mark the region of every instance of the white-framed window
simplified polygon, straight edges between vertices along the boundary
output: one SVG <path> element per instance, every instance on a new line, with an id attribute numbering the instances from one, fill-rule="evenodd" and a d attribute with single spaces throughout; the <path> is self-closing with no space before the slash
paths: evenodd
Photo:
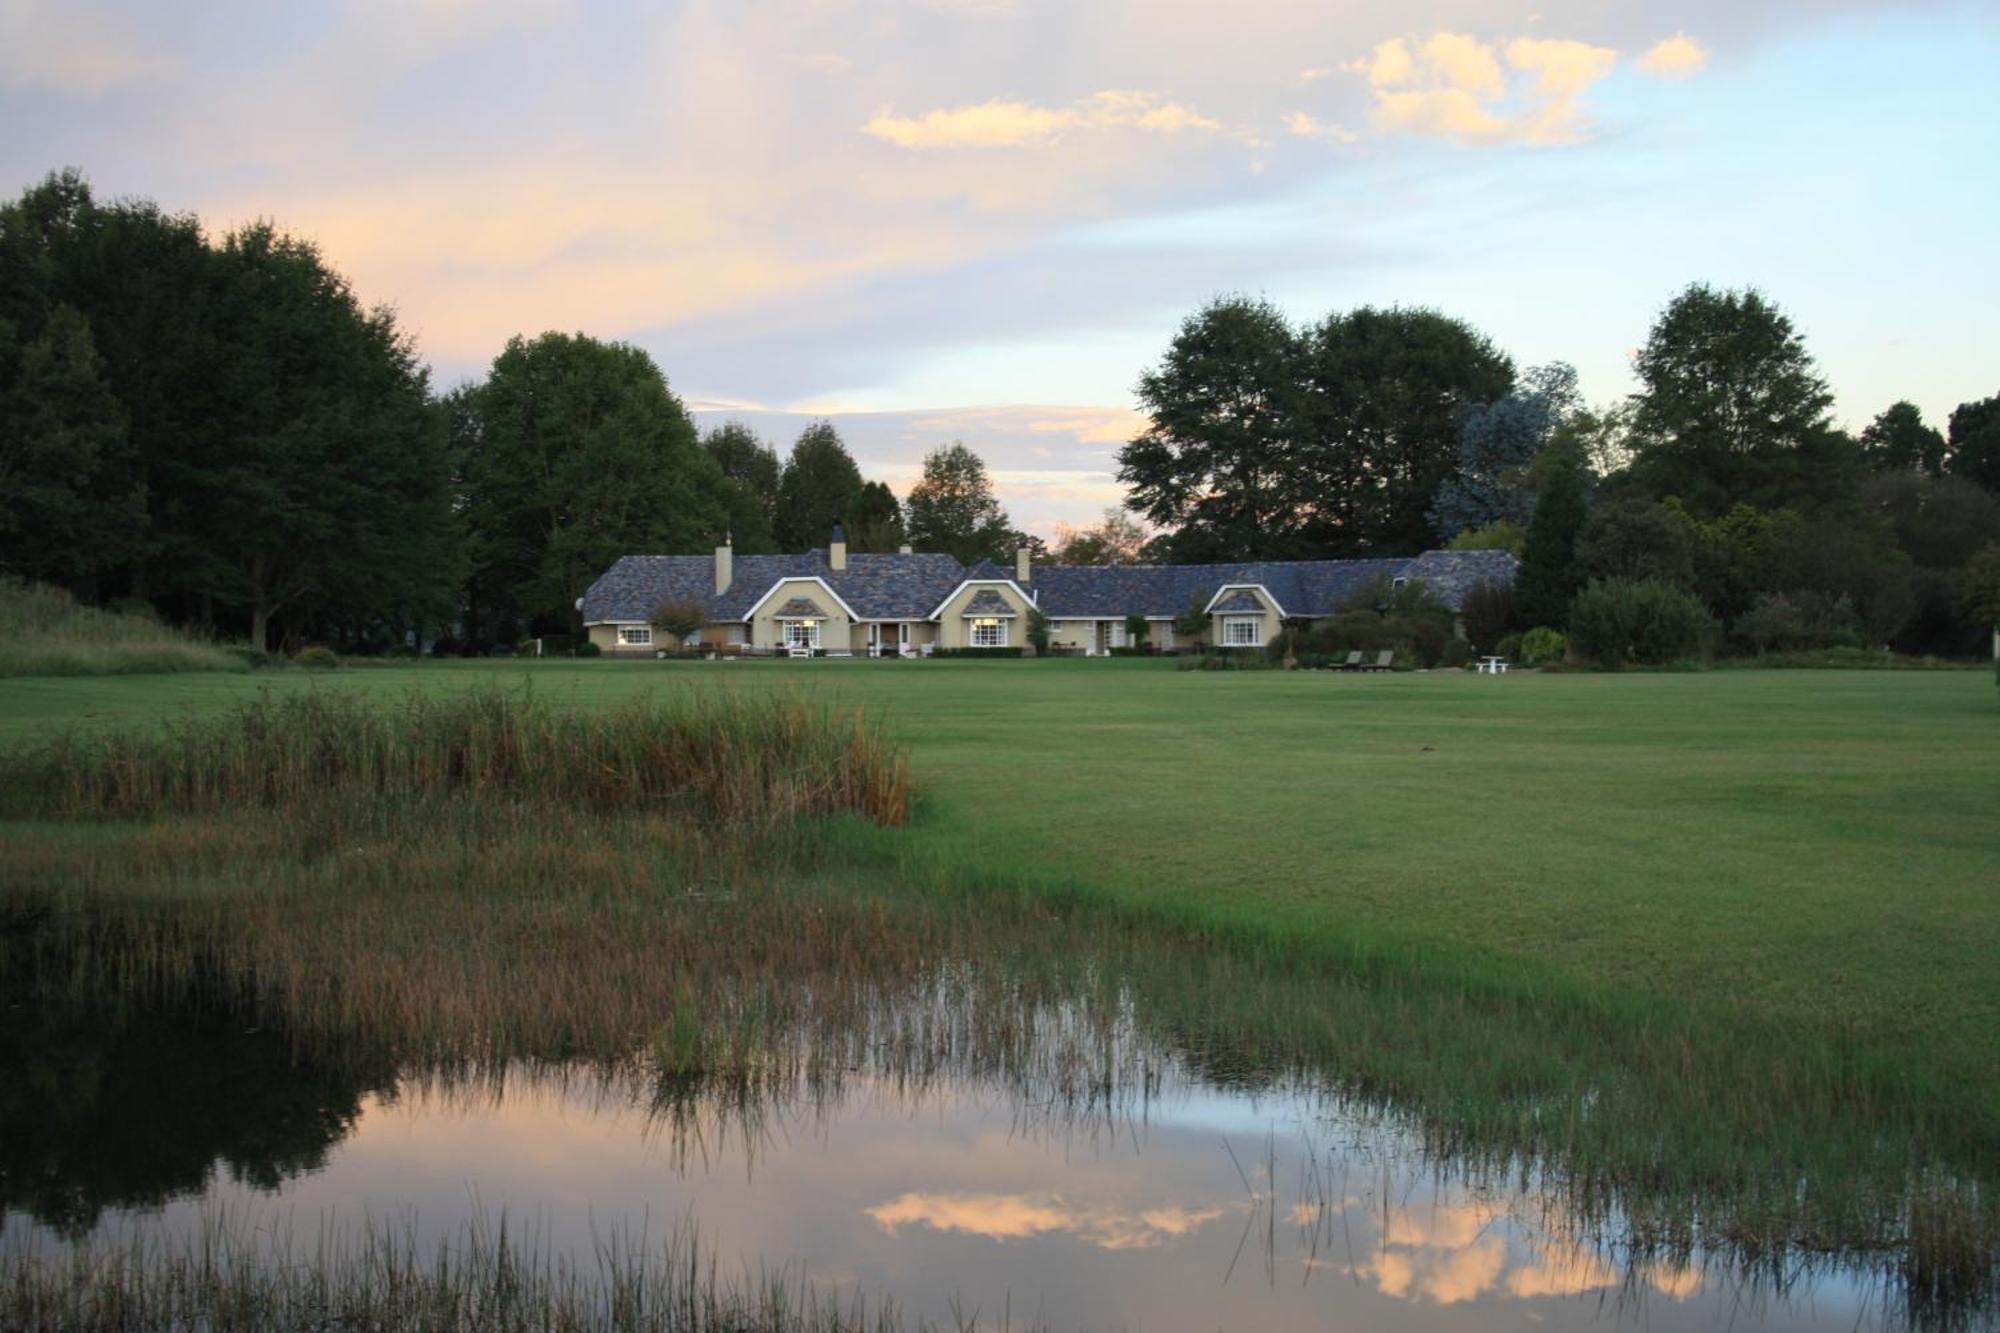
<path id="1" fill-rule="evenodd" d="M 1262 625 L 1260 616 L 1226 616 L 1223 622 L 1223 642 L 1225 646 L 1262 646 Z"/>
<path id="2" fill-rule="evenodd" d="M 819 620 L 789 620 L 782 622 L 784 643 L 787 648 L 801 648 L 818 649 L 821 644 Z"/>
<path id="3" fill-rule="evenodd" d="M 1126 627 L 1122 621 L 1106 622 L 1106 648 L 1121 648 L 1126 646 Z"/>
<path id="4" fill-rule="evenodd" d="M 1007 646 L 1007 624 L 1006 619 L 987 617 L 974 619 L 971 623 L 971 646 L 977 648 L 999 648 Z"/>
<path id="5" fill-rule="evenodd" d="M 618 641 L 621 646 L 635 646 L 642 647 L 651 646 L 653 639 L 651 626 L 621 626 L 618 630 Z"/>
<path id="6" fill-rule="evenodd" d="M 1158 649 L 1162 651 L 1172 650 L 1174 646 L 1174 627 L 1172 621 L 1154 621 L 1152 625 L 1153 642 Z"/>

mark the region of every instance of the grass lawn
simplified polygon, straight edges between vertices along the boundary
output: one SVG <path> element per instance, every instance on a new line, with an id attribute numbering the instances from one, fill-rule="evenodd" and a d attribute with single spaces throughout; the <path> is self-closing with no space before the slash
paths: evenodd
<path id="1" fill-rule="evenodd" d="M 1299 939 L 1331 934 L 1381 942 L 1412 958 L 1499 960 L 1528 977 L 1694 1001 L 1898 1048 L 1936 1072 L 2000 1084 L 2000 702 L 1986 673 L 1759 672 L 1481 677 L 1458 674 L 1180 673 L 1147 661 L 664 664 L 647 662 L 445 663 L 327 673 L 0 680 L 0 743 L 52 726 L 143 722 L 216 705 L 258 689 L 395 691 L 522 679 L 546 699 L 600 706 L 654 690 L 799 688 L 867 702 L 910 747 L 926 809 L 905 838 L 927 855 L 1056 887 L 1078 885 L 1184 916 L 1249 911 Z"/>

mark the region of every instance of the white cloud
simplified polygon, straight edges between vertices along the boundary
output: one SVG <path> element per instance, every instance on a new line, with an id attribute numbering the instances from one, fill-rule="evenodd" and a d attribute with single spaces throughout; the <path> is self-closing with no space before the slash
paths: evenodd
<path id="1" fill-rule="evenodd" d="M 881 108 L 862 128 L 862 132 L 905 149 L 978 148 L 1015 147 L 1048 144 L 1073 131 L 1125 128 L 1172 135 L 1189 132 L 1214 133 L 1222 130 L 1220 123 L 1183 105 L 1166 101 L 1148 91 L 1104 90 L 1060 108 L 1003 100 L 933 110 L 914 117 L 899 116 L 889 107 Z"/>
<path id="2" fill-rule="evenodd" d="M 1288 133 L 1294 136 L 1327 140 L 1340 143 L 1354 143 L 1361 137 L 1356 133 L 1337 123 L 1323 123 L 1307 112 L 1291 112 L 1282 119 Z"/>
<path id="3" fill-rule="evenodd" d="M 1678 80 L 1689 78 L 1698 73 L 1706 66 L 1710 54 L 1708 49 L 1683 32 L 1654 44 L 1637 62 L 1637 69 L 1663 79 Z"/>
<path id="4" fill-rule="evenodd" d="M 1505 68 L 1493 45 L 1468 34 L 1438 32 L 1417 46 L 1404 37 L 1378 43 L 1370 55 L 1343 67 L 1365 77 L 1374 97 L 1370 123 L 1379 133 L 1429 135 L 1466 143 L 1492 142 L 1565 143 L 1581 138 L 1588 125 L 1580 106 L 1581 95 L 1611 72 L 1617 58 L 1615 50 L 1568 39 L 1516 38 L 1505 46 Z"/>

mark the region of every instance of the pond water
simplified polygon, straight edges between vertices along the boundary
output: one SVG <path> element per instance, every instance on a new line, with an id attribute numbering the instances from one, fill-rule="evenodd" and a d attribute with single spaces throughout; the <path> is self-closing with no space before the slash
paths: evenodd
<path id="1" fill-rule="evenodd" d="M 293 1060 L 277 1035 L 242 1029 L 219 1015 L 196 1042 L 187 1021 L 155 1016 L 84 1062 L 13 1051 L 25 1076 L 5 1100 L 0 1251 L 59 1254 L 72 1244 L 193 1236 L 216 1224 L 312 1250 L 322 1232 L 366 1225 L 402 1227 L 426 1249 L 505 1219 L 515 1238 L 545 1253 L 587 1255 L 610 1235 L 641 1246 L 691 1228 L 723 1274 L 769 1274 L 896 1304 L 908 1320 L 1059 1329 L 1857 1328 L 1887 1319 L 1883 1285 L 1855 1271 L 1732 1272 L 1697 1255 L 1676 1262 L 1635 1257 L 1613 1224 L 1582 1235 L 1529 1179 L 1471 1180 L 1428 1162 L 1408 1130 L 1306 1088 L 1220 1088 L 1167 1061 L 1124 1090 L 1078 1102 L 986 1077 L 929 1077 L 918 1083 L 865 1069 L 798 1095 L 739 1099 L 689 1092 L 666 1098 L 645 1070 L 515 1069 L 453 1081 L 371 1068 L 334 1075 Z"/>

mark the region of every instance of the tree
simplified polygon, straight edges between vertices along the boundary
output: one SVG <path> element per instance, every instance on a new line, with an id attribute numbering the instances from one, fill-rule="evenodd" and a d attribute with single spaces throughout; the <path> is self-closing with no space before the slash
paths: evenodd
<path id="1" fill-rule="evenodd" d="M 1030 606 L 1026 621 L 1026 639 L 1037 655 L 1043 655 L 1048 652 L 1050 640 L 1050 628 L 1048 616 L 1037 606 Z"/>
<path id="2" fill-rule="evenodd" d="M 1659 665 L 1704 654 L 1715 638 L 1716 624 L 1698 598 L 1685 590 L 1660 580 L 1593 580 L 1575 597 L 1570 618 L 1569 647 L 1580 656 L 1615 669 L 1630 663 Z"/>
<path id="3" fill-rule="evenodd" d="M 1522 624 L 1556 627 L 1568 624 L 1568 606 L 1582 585 L 1582 573 L 1577 557 L 1577 540 L 1589 511 L 1579 462 L 1566 457 L 1552 465 L 1527 532 L 1517 587 L 1517 611 Z"/>
<path id="4" fill-rule="evenodd" d="M 2000 394 L 1982 401 L 1963 403 L 1953 410 L 1948 422 L 1950 449 L 1945 469 L 1952 475 L 1974 482 L 1990 492 L 2000 495 Z"/>
<path id="5" fill-rule="evenodd" d="M 1958 579 L 1962 611 L 1968 620 L 1992 627 L 1993 656 L 2000 663 L 2000 544 L 1996 544 L 1973 557 L 1960 572 Z"/>
<path id="6" fill-rule="evenodd" d="M 1677 296 L 1659 317 L 1634 365 L 1643 387 L 1633 398 L 1634 473 L 1652 497 L 1679 496 L 1699 516 L 1719 515 L 1739 501 L 1754 504 L 1783 503 L 1839 452 L 1826 418 L 1832 398 L 1790 320 L 1755 290 L 1721 291 L 1696 283 Z"/>
<path id="7" fill-rule="evenodd" d="M 37 336 L 22 346 L 11 323 L 0 317 L 0 571 L 74 587 L 131 553 L 133 535 L 144 529 L 144 494 L 128 485 L 121 494 L 100 494 L 100 461 L 122 447 L 127 433 L 123 411 L 105 383 L 87 321 L 66 303 L 50 310 Z"/>
<path id="8" fill-rule="evenodd" d="M 1941 474 L 1946 448 L 1945 436 L 1924 422 L 1920 410 L 1908 401 L 1899 401 L 1878 415 L 1862 433 L 1860 443 L 1870 466 L 1877 472 L 1921 472 L 1934 477 Z"/>
<path id="9" fill-rule="evenodd" d="M 1989 543 L 2000 540 L 2000 499 L 1968 480 L 1954 475 L 1934 476 L 1914 471 L 1898 471 L 1871 478 L 1859 494 L 1864 508 L 1886 518 L 1901 549 L 1922 567 L 1945 570 L 1956 568 Z"/>
<path id="10" fill-rule="evenodd" d="M 738 421 L 729 421 L 710 430 L 702 439 L 702 445 L 715 460 L 724 475 L 742 487 L 765 507 L 767 517 L 775 508 L 782 471 L 777 452 L 748 426 Z"/>
<path id="11" fill-rule="evenodd" d="M 849 547 L 855 551 L 884 553 L 896 551 L 905 541 L 907 536 L 902 507 L 888 485 L 880 482 L 866 482 L 856 494 L 845 521 Z"/>
<path id="12" fill-rule="evenodd" d="M 800 434 L 784 467 L 778 489 L 773 526 L 778 543 L 786 551 L 810 550 L 828 541 L 834 523 L 845 520 L 863 487 L 861 473 L 830 422 L 823 420 L 809 426 Z"/>
<path id="13" fill-rule="evenodd" d="M 1303 552 L 1305 515 L 1291 471 L 1300 415 L 1299 340 L 1281 313 L 1268 303 L 1233 296 L 1214 301 L 1184 321 L 1159 365 L 1142 376 L 1137 393 L 1151 420 L 1145 431 L 1120 449 L 1118 479 L 1128 487 L 1127 505 L 1155 525 L 1176 529 L 1175 542 L 1208 546 L 1219 560 L 1281 558 Z"/>
<path id="14" fill-rule="evenodd" d="M 961 442 L 954 441 L 925 455 L 922 478 L 908 495 L 907 522 L 911 543 L 919 550 L 949 554 L 967 566 L 986 559 L 1007 560 L 1015 538 L 1008 519 L 996 500 L 982 460 Z"/>
<path id="15" fill-rule="evenodd" d="M 1456 471 L 1441 483 L 1431 517 L 1438 535 L 1447 538 L 1501 523 L 1524 525 L 1532 514 L 1533 502 L 1529 468 L 1558 428 L 1581 408 L 1574 368 L 1563 362 L 1528 369 L 1514 390 L 1488 404 L 1470 406 L 1463 414 L 1459 425 Z"/>
<path id="16" fill-rule="evenodd" d="M 532 341 L 511 339 L 473 398 L 480 421 L 476 454 L 466 468 L 478 503 L 472 512 L 475 564 L 484 575 L 508 588 L 531 624 L 570 625 L 574 600 L 619 556 L 635 553 L 699 553 L 713 548 L 729 524 L 731 497 L 739 493 L 698 443 L 692 422 L 650 356 L 633 346 L 550 332 Z"/>
<path id="17" fill-rule="evenodd" d="M 1143 614 L 1134 612 L 1127 615 L 1124 622 L 1128 643 L 1135 648 L 1145 647 L 1150 635 L 1150 623 Z"/>
<path id="18" fill-rule="evenodd" d="M 1432 514 L 1442 486 L 1459 470 L 1461 417 L 1508 395 L 1516 380 L 1512 361 L 1469 325 L 1434 310 L 1370 307 L 1328 317 L 1304 336 L 1302 376 L 1305 398 L 1304 447 L 1294 450 L 1289 476 L 1312 547 L 1329 554 L 1416 553 L 1432 543 Z M 1545 387 L 1560 390 L 1560 371 Z M 1548 419 L 1557 413 L 1552 402 L 1543 406 Z M 1552 430 L 1552 419 L 1535 423 Z"/>
<path id="19" fill-rule="evenodd" d="M 1514 589 L 1505 582 L 1482 580 L 1471 587 L 1463 597 L 1459 611 L 1467 639 L 1475 648 L 1488 653 L 1495 651 L 1500 640 L 1516 628 L 1519 620 Z"/>
<path id="20" fill-rule="evenodd" d="M 1183 639 L 1198 646 L 1210 632 L 1210 617 L 1206 607 L 1213 597 L 1213 589 L 1198 586 L 1191 595 L 1187 608 L 1174 619 L 1173 628 L 1177 640 Z"/>
<path id="21" fill-rule="evenodd" d="M 685 644 L 690 637 L 699 633 L 708 620 L 707 608 L 697 599 L 666 599 L 656 604 L 649 613 L 649 624 L 654 628 L 673 636 L 678 643 Z"/>
<path id="22" fill-rule="evenodd" d="M 1637 496 L 1594 505 L 1578 535 L 1575 549 L 1578 564 L 1585 579 L 1660 580 L 1691 589 L 1695 582 L 1695 537 L 1692 523 L 1683 512 Z"/>
<path id="23" fill-rule="evenodd" d="M 1063 565 L 1112 566 L 1137 564 L 1148 539 L 1145 529 L 1118 507 L 1104 509 L 1101 524 L 1091 528 L 1074 528 L 1067 525 L 1059 525 L 1054 553 L 1054 562 Z"/>

